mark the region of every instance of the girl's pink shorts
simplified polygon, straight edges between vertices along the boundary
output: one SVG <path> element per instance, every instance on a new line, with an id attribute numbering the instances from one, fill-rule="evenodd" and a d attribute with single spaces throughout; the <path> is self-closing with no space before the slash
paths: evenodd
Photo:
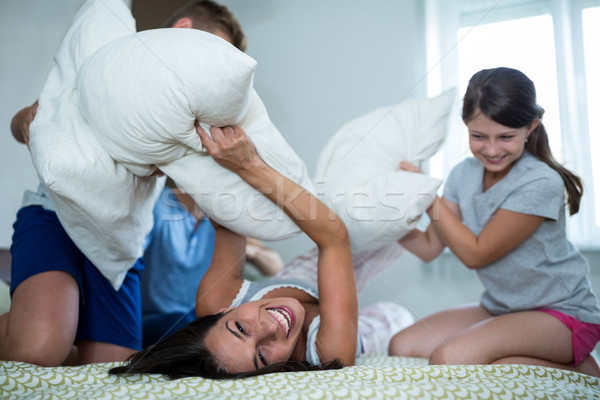
<path id="1" fill-rule="evenodd" d="M 568 315 L 556 310 L 548 309 L 541 309 L 537 311 L 544 312 L 553 316 L 559 320 L 569 328 L 572 332 L 572 344 L 574 361 L 572 365 L 577 365 L 583 361 L 590 353 L 594 348 L 596 344 L 600 341 L 600 325 L 582 322 Z"/>

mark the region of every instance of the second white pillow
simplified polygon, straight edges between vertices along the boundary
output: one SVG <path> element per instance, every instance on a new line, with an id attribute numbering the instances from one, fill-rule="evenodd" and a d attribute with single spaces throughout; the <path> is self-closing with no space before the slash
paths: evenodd
<path id="1" fill-rule="evenodd" d="M 376 249 L 401 238 L 415 226 L 420 217 L 432 203 L 441 181 L 426 175 L 397 170 L 401 161 L 407 161 L 418 164 L 430 158 L 441 147 L 447 132 L 448 119 L 456 99 L 456 90 L 452 89 L 434 98 L 419 100 L 408 100 L 392 106 L 379 108 L 344 125 L 325 146 L 319 158 L 315 177 L 313 181 L 317 195 L 343 219 L 349 231 L 353 251 L 359 252 Z"/>

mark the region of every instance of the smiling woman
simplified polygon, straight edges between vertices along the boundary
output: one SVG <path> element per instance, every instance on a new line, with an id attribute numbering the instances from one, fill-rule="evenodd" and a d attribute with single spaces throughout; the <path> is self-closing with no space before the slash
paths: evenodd
<path id="1" fill-rule="evenodd" d="M 275 363 L 284 362 L 290 359 L 301 334 L 305 311 L 301 304 L 295 298 L 274 298 L 254 301 L 227 310 L 225 316 L 207 335 L 205 339 L 205 344 L 212 352 L 228 372 L 235 373 L 256 370 Z"/>
<path id="2" fill-rule="evenodd" d="M 337 368 L 354 365 L 357 354 L 357 296 L 348 234 L 344 224 L 331 210 L 309 192 L 268 166 L 257 154 L 252 143 L 240 127 L 211 128 L 211 137 L 197 126 L 203 144 L 218 163 L 238 174 L 243 180 L 275 202 L 316 243 L 319 253 L 318 257 L 317 288 L 305 282 L 293 279 L 273 279 L 257 282 L 243 281 L 242 276 L 245 259 L 246 238 L 215 224 L 215 247 L 210 267 L 199 285 L 196 306 L 197 319 L 185 328 L 132 356 L 127 364 L 111 369 L 110 373 L 163 373 L 172 378 L 188 376 L 200 376 L 208 378 L 233 378 L 275 372 Z"/>

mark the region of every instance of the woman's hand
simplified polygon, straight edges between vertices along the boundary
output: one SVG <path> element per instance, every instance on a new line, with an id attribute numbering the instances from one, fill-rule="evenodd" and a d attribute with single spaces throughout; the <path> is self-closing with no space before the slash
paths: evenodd
<path id="1" fill-rule="evenodd" d="M 253 144 L 241 127 L 224 126 L 223 128 L 215 127 L 210 128 L 211 135 L 209 136 L 196 121 L 195 126 L 203 145 L 218 164 L 238 174 L 250 168 L 258 166 L 264 165 L 264 161 L 259 157 Z"/>

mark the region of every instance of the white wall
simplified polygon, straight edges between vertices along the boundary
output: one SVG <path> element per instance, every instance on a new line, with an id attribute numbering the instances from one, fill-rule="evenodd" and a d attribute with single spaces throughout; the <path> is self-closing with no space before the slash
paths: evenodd
<path id="1" fill-rule="evenodd" d="M 373 2 L 353 0 L 222 0 L 239 19 L 249 40 L 248 53 L 258 61 L 255 85 L 278 129 L 305 162 L 312 174 L 320 150 L 330 136 L 346 122 L 381 105 L 391 104 L 405 98 L 423 97 L 426 92 L 423 78 L 425 74 L 424 26 L 422 2 L 417 0 L 380 0 Z M 14 113 L 36 99 L 44 82 L 55 49 L 82 0 L 0 0 L 0 94 L 0 125 L 4 132 L 0 137 L 0 214 L 0 248 L 9 246 L 13 222 L 24 190 L 37 187 L 37 179 L 26 148 L 13 140 L 9 130 L 10 119 Z M 311 245 L 306 238 L 297 238 L 273 244 L 287 261 Z"/>
<path id="2" fill-rule="evenodd" d="M 37 185 L 37 176 L 33 167 L 26 147 L 14 140 L 10 132 L 10 122 L 13 115 L 23 107 L 31 104 L 37 99 L 51 65 L 52 56 L 73 17 L 83 0 L 55 0 L 51 1 L 23 0 L 0 0 L 0 82 L 0 164 L 0 248 L 10 247 L 13 223 L 25 189 L 35 189 Z"/>
<path id="3" fill-rule="evenodd" d="M 14 140 L 10 131 L 10 123 L 13 115 L 22 108 L 31 104 L 38 98 L 52 63 L 52 57 L 71 21 L 84 0 L 0 0 L 0 94 L 0 179 L 0 248 L 8 248 L 11 242 L 12 226 L 19 208 L 24 190 L 37 188 L 38 179 L 26 147 Z M 123 0 L 129 6 L 132 0 Z"/>

